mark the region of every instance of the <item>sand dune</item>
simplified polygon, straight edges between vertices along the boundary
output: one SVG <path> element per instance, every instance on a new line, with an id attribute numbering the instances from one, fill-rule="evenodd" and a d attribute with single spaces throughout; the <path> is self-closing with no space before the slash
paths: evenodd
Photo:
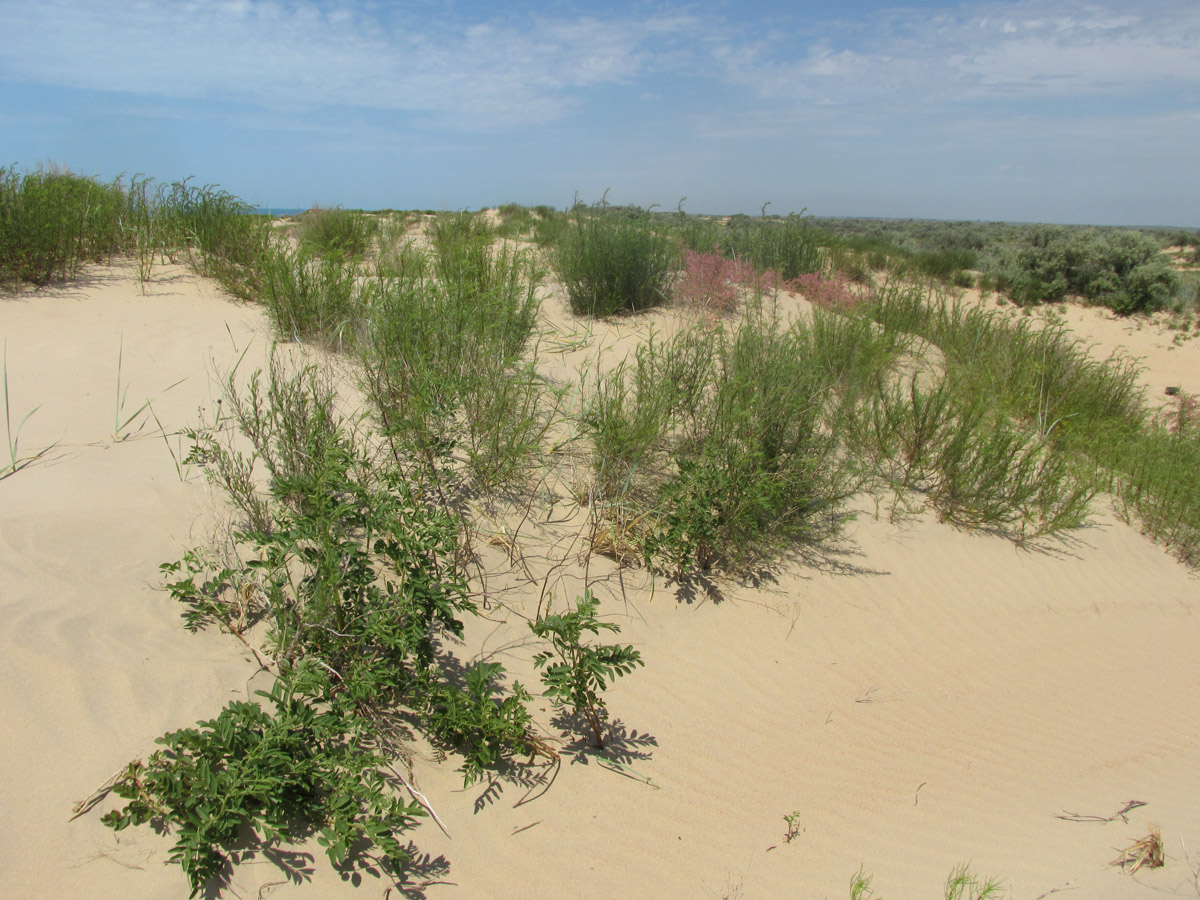
<path id="1" fill-rule="evenodd" d="M 1001 538 L 958 531 L 921 514 L 892 522 L 866 500 L 843 542 L 820 560 L 789 563 L 758 588 L 722 582 L 686 596 L 676 587 L 595 558 L 590 572 L 605 611 L 647 663 L 608 692 L 620 768 L 569 751 L 550 785 L 507 780 L 464 789 L 456 769 L 417 748 L 413 773 L 453 837 L 427 822 L 410 834 L 419 855 L 409 890 L 431 898 L 632 897 L 847 897 L 850 878 L 862 865 L 886 898 L 936 897 L 954 865 L 1003 878 L 1013 898 L 1195 896 L 1198 889 L 1183 849 L 1200 865 L 1200 581 L 1163 550 L 1100 506 L 1092 526 L 1037 550 L 1024 550 Z M 142 828 L 115 834 L 98 822 L 114 800 L 71 822 L 71 806 L 169 729 L 186 726 L 261 685 L 246 648 L 226 634 L 186 632 L 156 568 L 204 539 L 221 516 L 220 499 L 195 467 L 179 467 L 163 437 L 213 414 L 221 372 L 262 365 L 271 344 L 266 318 L 182 270 L 165 270 L 142 297 L 135 277 L 105 268 L 84 285 L 0 301 L 11 400 L 16 417 L 37 406 L 21 434 L 22 449 L 49 453 L 0 485 L 0 893 L 8 897 L 166 898 L 187 896 L 186 879 L 165 861 L 170 842 Z M 499 603 L 468 625 L 462 656 L 496 658 L 527 685 L 536 685 L 525 622 L 539 596 L 498 547 L 484 546 L 483 559 Z M 1200 341 L 1174 346 L 1171 333 L 1072 308 L 1066 322 L 1086 341 L 1144 359 L 1149 391 L 1195 379 Z M 344 882 L 313 844 L 298 883 L 261 857 L 237 868 L 228 897 L 398 896 L 396 888 L 371 876 Z M 582 589 L 578 513 L 565 521 L 529 523 L 520 539 L 535 578 L 563 560 L 550 587 L 560 601 Z M 608 342 L 615 359 L 649 323 L 671 328 L 671 313 L 631 324 L 593 326 L 588 343 L 543 361 L 564 379 Z M 1161 829 L 1168 855 L 1164 868 L 1125 875 L 1108 862 L 1152 825 Z M 584 334 L 553 297 L 544 312 L 558 331 Z M 1111 822 L 1068 821 L 1055 814 L 1109 817 L 1133 799 L 1146 804 Z M 544 732 L 571 745 L 543 701 L 537 714 Z M 786 843 L 784 816 L 794 812 L 800 831 Z"/>

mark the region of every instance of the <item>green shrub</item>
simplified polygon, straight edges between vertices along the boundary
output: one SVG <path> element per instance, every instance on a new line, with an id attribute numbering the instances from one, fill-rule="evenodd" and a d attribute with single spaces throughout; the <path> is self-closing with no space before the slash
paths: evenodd
<path id="1" fill-rule="evenodd" d="M 501 221 L 495 230 L 499 237 L 514 238 L 525 236 L 531 233 L 534 229 L 538 220 L 534 211 L 514 203 L 501 205 L 497 210 Z"/>
<path id="2" fill-rule="evenodd" d="M 839 451 L 839 434 L 860 401 L 861 383 L 894 357 L 895 347 L 865 321 L 815 309 L 812 322 L 781 323 L 772 311 L 755 304 L 732 335 L 697 327 L 666 342 L 644 344 L 631 364 L 608 373 L 594 388 L 583 424 L 596 448 L 596 470 L 602 494 L 614 516 L 641 523 L 628 538 L 638 544 L 647 562 L 678 574 L 718 564 L 737 572 L 774 558 L 796 544 L 822 540 L 838 531 L 842 505 L 859 483 L 851 460 Z"/>
<path id="3" fill-rule="evenodd" d="M 495 273 L 490 254 L 495 233 L 482 216 L 462 212 L 441 217 L 433 225 L 430 234 L 433 251 L 433 270 L 440 283 L 459 295 L 468 294 L 474 291 L 488 291 Z"/>
<path id="4" fill-rule="evenodd" d="M 176 840 L 168 860 L 182 867 L 195 897 L 230 864 L 248 828 L 264 846 L 300 842 L 316 831 L 333 865 L 344 865 L 350 852 L 361 853 L 364 845 L 378 851 L 391 873 L 397 873 L 409 857 L 396 838 L 426 812 L 415 803 L 404 803 L 391 793 L 381 771 L 387 763 L 363 735 L 365 722 L 316 707 L 278 682 L 272 692 L 258 692 L 275 707 L 270 712 L 251 702 L 230 702 L 216 718 L 165 735 L 156 741 L 164 746 L 143 762 L 133 762 L 113 789 L 128 804 L 103 816 L 104 823 L 117 830 L 152 822 L 176 829 Z"/>
<path id="5" fill-rule="evenodd" d="M 277 246 L 267 250 L 261 255 L 258 272 L 260 300 L 266 303 L 278 337 L 283 340 L 310 341 L 344 349 L 351 343 L 357 330 L 359 315 L 358 292 L 353 264 L 336 255 L 330 258 L 315 258 L 302 248 L 295 250 Z"/>
<path id="6" fill-rule="evenodd" d="M 555 261 L 559 276 L 566 288 L 572 313 L 600 317 L 648 309 L 669 302 L 671 282 L 677 255 L 676 246 L 668 236 L 658 233 L 644 221 L 623 219 L 598 211 L 588 212 L 576 209 L 576 222 L 564 232 L 556 248 Z"/>
<path id="7" fill-rule="evenodd" d="M 14 168 L 0 167 L 0 282 L 23 282 L 39 286 L 55 281 L 68 281 L 76 278 L 83 264 L 107 259 L 122 248 L 122 217 L 126 210 L 126 199 L 119 183 L 102 184 L 93 179 L 54 169 L 22 174 Z"/>
<path id="8" fill-rule="evenodd" d="M 346 210 L 340 207 L 324 208 L 317 207 L 308 211 L 300 217 L 299 235 L 302 246 L 311 253 L 326 256 L 341 256 L 357 258 L 365 254 L 378 228 L 378 222 L 375 218 L 356 211 Z"/>
<path id="9" fill-rule="evenodd" d="M 569 217 L 566 212 L 559 211 L 547 206 L 539 206 L 535 208 L 538 216 L 533 225 L 533 239 L 538 246 L 544 248 L 552 248 L 557 245 L 570 226 Z"/>
<path id="10" fill-rule="evenodd" d="M 977 268 L 978 258 L 974 251 L 965 249 L 922 250 L 911 257 L 909 263 L 912 270 L 924 276 L 944 281 L 951 281 L 964 270 Z"/>
<path id="11" fill-rule="evenodd" d="M 784 281 L 791 281 L 803 274 L 820 272 L 823 261 L 818 245 L 816 232 L 805 224 L 801 216 L 793 215 L 782 221 L 764 219 L 755 221 L 747 218 L 732 220 L 719 245 L 726 254 L 750 263 L 761 272 L 772 271 Z"/>
<path id="12" fill-rule="evenodd" d="M 1059 300 L 1070 294 L 1078 295 L 1124 315 L 1160 309 L 1175 292 L 1177 278 L 1162 258 L 1157 244 L 1151 237 L 1132 231 L 1071 231 L 1059 228 L 1040 228 L 1033 231 L 1025 244 L 1008 255 L 999 273 L 999 287 L 1019 303 L 1028 304 Z"/>
<path id="13" fill-rule="evenodd" d="M 1125 514 L 1130 517 L 1136 515 L 1145 530 L 1166 544 L 1182 562 L 1194 567 L 1200 566 L 1200 473 L 1200 437 L 1193 426 L 1181 428 L 1163 422 L 1149 424 L 1139 432 L 1128 432 L 1098 448 L 1097 454 L 1110 468 L 1112 479 L 1109 486 L 1119 497 Z"/>
<path id="14" fill-rule="evenodd" d="M 503 672 L 498 663 L 468 668 L 465 687 L 442 669 L 441 641 L 463 633 L 462 615 L 474 612 L 459 559 L 459 523 L 396 463 L 369 451 L 336 412 L 331 378 L 310 367 L 290 375 L 274 358 L 266 381 L 256 372 L 243 396 L 230 389 L 228 409 L 254 450 L 249 459 L 209 434 L 198 434 L 196 453 L 250 521 L 227 554 L 238 562 L 217 569 L 196 551 L 162 569 L 178 578 L 166 587 L 186 608 L 190 628 L 216 622 L 239 634 L 260 621 L 276 682 L 266 698 L 273 711 L 252 702 L 231 703 L 214 719 L 160 738 L 165 749 L 130 765 L 113 787 L 129 803 L 103 817 L 114 829 L 151 822 L 178 835 L 172 858 L 184 868 L 195 895 L 234 861 L 247 827 L 263 846 L 298 842 L 315 833 L 335 866 L 381 863 L 388 874 L 398 876 L 408 855 L 397 839 L 423 811 L 395 795 L 400 776 L 388 759 L 398 751 L 388 721 L 401 714 L 428 735 L 461 751 L 468 783 L 503 757 L 522 750 L 554 755 L 529 729 L 528 695 L 518 687 L 501 700 L 492 686 Z M 260 461 L 270 475 L 265 498 L 256 489 L 253 468 Z"/>
<path id="15" fill-rule="evenodd" d="M 365 287 L 360 349 L 366 389 L 387 436 L 428 469 L 443 450 L 461 451 L 477 486 L 499 484 L 519 475 L 525 459 L 538 448 L 548 420 L 541 404 L 545 389 L 529 361 L 522 359 L 536 319 L 538 274 L 532 255 L 506 248 L 494 254 L 475 228 L 452 224 L 435 235 L 436 255 L 431 268 L 437 277 L 428 277 L 415 266 L 401 277 L 379 277 Z"/>

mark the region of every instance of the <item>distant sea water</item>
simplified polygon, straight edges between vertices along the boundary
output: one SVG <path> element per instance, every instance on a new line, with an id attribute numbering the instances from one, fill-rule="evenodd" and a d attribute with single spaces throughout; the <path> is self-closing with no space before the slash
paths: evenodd
<path id="1" fill-rule="evenodd" d="M 255 207 L 252 211 L 253 214 L 260 215 L 267 215 L 272 217 L 291 216 L 298 215 L 306 210 L 298 208 Z"/>

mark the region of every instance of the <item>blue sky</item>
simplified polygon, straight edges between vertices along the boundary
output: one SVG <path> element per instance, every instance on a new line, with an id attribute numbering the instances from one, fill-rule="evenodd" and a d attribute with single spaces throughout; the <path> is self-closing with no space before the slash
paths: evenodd
<path id="1" fill-rule="evenodd" d="M 730 2 L 598 4 L 547 0 L 526 3 L 239 0 L 0 0 L 0 162 L 31 168 L 47 160 L 105 178 L 141 172 L 167 181 L 191 174 L 260 205 L 461 209 L 515 202 L 566 207 L 575 197 L 666 207 L 706 213 L 808 211 L 813 214 L 1200 226 L 1200 2 L 1193 0 L 889 3 Z"/>

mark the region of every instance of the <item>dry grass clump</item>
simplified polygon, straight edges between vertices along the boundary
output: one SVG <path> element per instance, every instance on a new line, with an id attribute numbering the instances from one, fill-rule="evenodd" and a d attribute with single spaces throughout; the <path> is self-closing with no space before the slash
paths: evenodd
<path id="1" fill-rule="evenodd" d="M 1152 868 L 1161 868 L 1164 864 L 1164 853 L 1160 830 L 1154 826 L 1150 826 L 1148 834 L 1134 842 L 1111 861 L 1110 865 L 1119 867 L 1125 872 L 1133 874 L 1143 867 Z"/>

